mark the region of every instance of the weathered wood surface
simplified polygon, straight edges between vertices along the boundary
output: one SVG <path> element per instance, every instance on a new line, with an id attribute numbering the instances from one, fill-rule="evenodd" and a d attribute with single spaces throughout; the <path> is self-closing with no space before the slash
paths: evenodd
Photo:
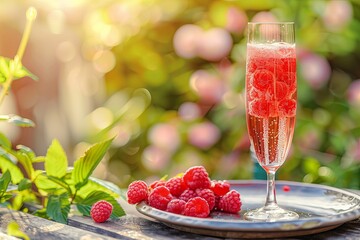
<path id="1" fill-rule="evenodd" d="M 74 215 L 69 218 L 68 225 L 65 225 L 37 217 L 26 213 L 11 211 L 4 208 L 0 208 L 0 232 L 6 233 L 6 227 L 10 221 L 15 221 L 20 225 L 20 229 L 28 235 L 32 239 L 79 239 L 83 240 L 88 239 L 134 239 L 145 240 L 150 239 L 159 240 L 172 239 L 170 240 L 191 239 L 199 240 L 201 239 L 208 240 L 221 239 L 219 238 L 189 233 L 177 230 L 169 227 L 161 223 L 141 215 L 136 211 L 134 206 L 129 205 L 122 200 L 121 203 L 128 215 L 115 220 L 110 220 L 104 223 L 94 223 L 90 217 L 86 217 Z M 325 240 L 360 239 L 360 219 L 346 223 L 335 229 L 322 233 L 298 237 L 293 237 L 289 239 L 316 239 Z M 14 239 L 10 237 L 7 238 L 5 234 L 0 234 L 0 239 Z"/>
<path id="2" fill-rule="evenodd" d="M 12 211 L 8 209 L 4 208 L 0 208 L 0 232 L 6 233 L 8 224 L 13 221 L 16 221 L 22 231 L 28 235 L 30 239 L 35 240 L 56 240 L 62 239 L 77 240 L 88 240 L 92 239 L 96 240 L 115 239 L 110 237 L 99 234 L 89 231 L 84 230 L 70 226 L 58 223 L 34 216 L 35 215 L 28 214 L 21 212 Z M 8 236 L 7 238 L 3 233 L 3 237 L 0 237 L 0 239 L 12 239 Z"/>

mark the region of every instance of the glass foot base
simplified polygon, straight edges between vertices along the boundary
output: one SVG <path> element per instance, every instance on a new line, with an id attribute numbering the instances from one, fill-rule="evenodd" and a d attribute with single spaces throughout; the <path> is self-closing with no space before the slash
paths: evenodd
<path id="1" fill-rule="evenodd" d="M 299 216 L 297 213 L 292 211 L 286 210 L 277 206 L 266 206 L 261 208 L 249 211 L 244 214 L 244 219 L 251 221 L 269 222 L 282 221 L 295 220 L 299 218 Z"/>

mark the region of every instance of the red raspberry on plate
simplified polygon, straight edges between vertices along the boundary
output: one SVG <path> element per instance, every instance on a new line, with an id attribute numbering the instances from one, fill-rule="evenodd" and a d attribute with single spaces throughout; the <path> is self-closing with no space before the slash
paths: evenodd
<path id="1" fill-rule="evenodd" d="M 203 166 L 195 166 L 188 169 L 183 176 L 183 180 L 186 185 L 191 189 L 204 188 L 210 188 L 211 183 L 210 179 L 206 170 Z"/>
<path id="2" fill-rule="evenodd" d="M 144 200 L 147 200 L 148 196 L 148 188 L 147 184 L 143 181 L 139 180 L 131 183 L 128 188 L 127 195 L 128 203 L 133 204 L 139 203 L 140 202 Z"/>
<path id="3" fill-rule="evenodd" d="M 152 190 L 159 186 L 165 186 L 166 181 L 165 183 L 165 181 L 161 179 L 161 180 L 154 181 L 154 182 L 150 184 L 149 189 Z"/>
<path id="4" fill-rule="evenodd" d="M 185 209 L 186 202 L 180 199 L 173 199 L 168 203 L 166 211 L 169 212 L 179 214 L 183 214 Z"/>
<path id="5" fill-rule="evenodd" d="M 219 201 L 220 203 L 221 196 L 215 195 L 215 204 L 213 210 L 220 210 L 219 205 Z"/>
<path id="6" fill-rule="evenodd" d="M 213 180 L 211 183 L 211 187 L 210 188 L 214 193 L 214 194 L 218 196 L 222 196 L 226 194 L 226 193 L 230 191 L 230 186 L 229 182 L 225 181 L 226 180 L 222 181 Z"/>
<path id="7" fill-rule="evenodd" d="M 197 195 L 195 191 L 195 190 L 190 189 L 186 189 L 179 197 L 179 199 L 184 200 L 186 202 L 190 200 L 192 198 L 197 197 Z"/>
<path id="8" fill-rule="evenodd" d="M 225 212 L 232 213 L 237 213 L 241 210 L 241 206 L 242 204 L 240 199 L 240 195 L 237 191 L 233 190 L 230 191 L 223 196 L 221 198 L 218 206 L 220 210 Z"/>
<path id="9" fill-rule="evenodd" d="M 155 208 L 165 211 L 169 202 L 173 199 L 173 197 L 170 192 L 169 189 L 164 186 L 158 186 L 160 187 L 156 187 L 152 192 L 151 190 L 148 200 L 149 205 Z"/>
<path id="10" fill-rule="evenodd" d="M 289 192 L 291 189 L 291 187 L 287 185 L 284 185 L 282 188 L 283 191 L 285 192 Z"/>
<path id="11" fill-rule="evenodd" d="M 93 205 L 91 209 L 90 214 L 92 218 L 95 222 L 100 223 L 104 222 L 108 219 L 110 218 L 113 208 L 112 204 L 104 200 L 100 200 L 94 204 Z"/>
<path id="12" fill-rule="evenodd" d="M 202 198 L 206 200 L 209 206 L 210 211 L 214 208 L 215 204 L 215 195 L 212 190 L 208 189 L 196 189 L 196 192 L 197 196 Z"/>
<path id="13" fill-rule="evenodd" d="M 206 200 L 200 197 L 196 197 L 191 199 L 185 205 L 184 215 L 189 216 L 203 218 L 209 217 L 208 216 L 210 212 L 209 206 Z"/>
<path id="14" fill-rule="evenodd" d="M 173 177 L 166 182 L 165 186 L 169 189 L 171 194 L 174 196 L 179 197 L 187 188 L 187 187 L 183 181 L 182 177 Z"/>

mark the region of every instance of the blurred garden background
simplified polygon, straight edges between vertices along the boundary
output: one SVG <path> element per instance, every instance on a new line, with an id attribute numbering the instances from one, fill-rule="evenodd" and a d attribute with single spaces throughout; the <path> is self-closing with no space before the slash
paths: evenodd
<path id="1" fill-rule="evenodd" d="M 194 165 L 204 165 L 213 179 L 253 179 L 254 164 L 250 156 L 244 108 L 244 94 L 246 39 L 246 26 L 248 21 L 292 21 L 296 22 L 298 101 L 297 122 L 292 147 L 287 161 L 278 172 L 278 179 L 324 184 L 341 187 L 360 189 L 360 0 L 233 0 L 106 0 L 102 1 L 80 0 L 1 0 L 0 5 L 0 55 L 13 58 L 18 47 L 24 27 L 26 9 L 33 5 L 38 11 L 38 17 L 34 25 L 23 63 L 39 80 L 22 79 L 14 82 L 11 93 L 0 110 L 2 114 L 14 112 L 37 123 L 35 128 L 21 128 L 1 124 L 1 131 L 11 138 L 14 145 L 22 144 L 31 148 L 39 155 L 44 155 L 53 138 L 57 138 L 65 148 L 70 159 L 76 159 L 90 144 L 116 136 L 110 151 L 95 171 L 97 177 L 111 181 L 124 188 L 136 178 L 151 181 L 166 175 L 172 176 Z"/>

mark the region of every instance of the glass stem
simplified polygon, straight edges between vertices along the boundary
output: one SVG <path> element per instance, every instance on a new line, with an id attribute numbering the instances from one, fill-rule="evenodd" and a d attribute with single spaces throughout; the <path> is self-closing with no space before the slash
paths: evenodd
<path id="1" fill-rule="evenodd" d="M 267 195 L 266 199 L 265 208 L 276 208 L 278 207 L 276 199 L 275 179 L 275 173 L 277 172 L 271 170 L 267 172 Z"/>

